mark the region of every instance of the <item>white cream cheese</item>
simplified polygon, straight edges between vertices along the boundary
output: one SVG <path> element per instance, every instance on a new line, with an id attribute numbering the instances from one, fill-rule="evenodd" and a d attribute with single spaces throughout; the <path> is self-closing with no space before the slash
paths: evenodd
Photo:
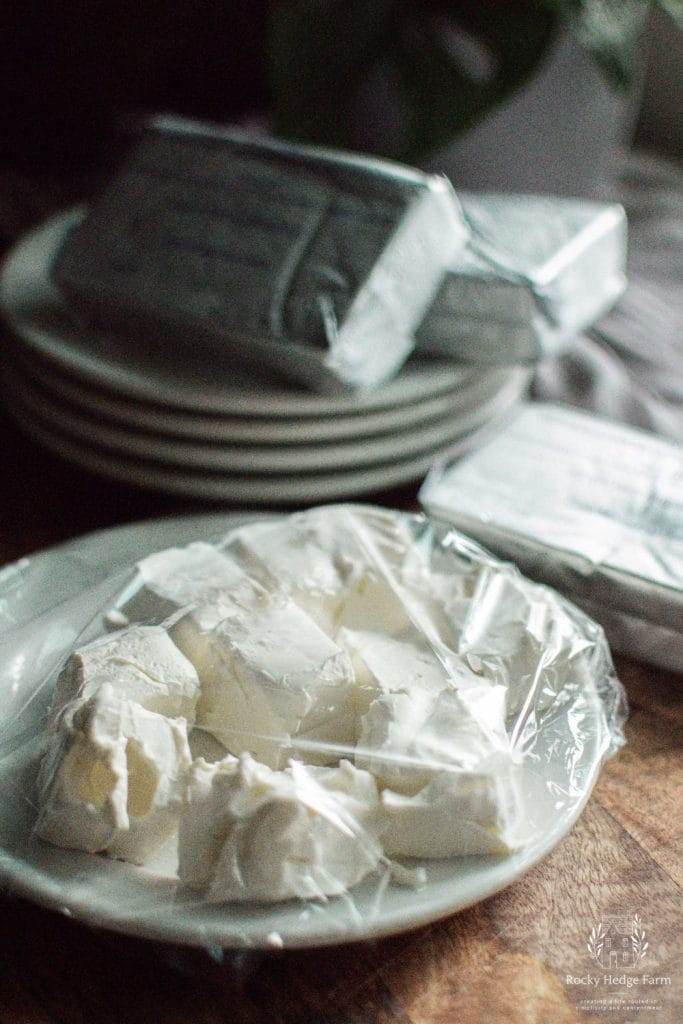
<path id="1" fill-rule="evenodd" d="M 505 729 L 505 688 L 478 678 L 453 657 L 443 665 L 432 650 L 389 637 L 355 634 L 348 636 L 364 662 L 376 695 L 362 718 L 355 759 L 357 765 L 370 771 L 384 788 L 381 797 L 385 816 L 383 842 L 387 855 L 432 857 L 501 852 L 514 845 L 511 827 L 519 813 L 518 765 Z"/>
<path id="2" fill-rule="evenodd" d="M 345 893 L 376 868 L 383 854 L 378 838 L 379 804 L 375 781 L 368 773 L 355 769 L 347 760 L 332 768 L 316 768 L 293 762 L 283 771 L 274 771 L 244 755 L 237 762 L 233 758 L 211 765 L 199 759 L 192 767 L 179 834 L 179 876 L 182 883 L 201 891 L 210 902 L 245 901 L 269 902 L 294 898 L 317 898 Z"/>
<path id="3" fill-rule="evenodd" d="M 160 626 L 135 626 L 128 629 L 102 637 L 77 650 L 70 656 L 58 678 L 51 708 L 51 717 L 53 721 L 63 707 L 75 699 L 89 699 L 104 685 L 110 685 L 119 696 L 136 702 L 151 711 L 173 717 L 183 717 L 190 723 L 194 722 L 195 709 L 199 694 L 199 681 L 195 669 Z"/>
<path id="4" fill-rule="evenodd" d="M 191 763 L 185 720 L 162 717 L 119 695 L 111 686 L 104 684 L 90 699 L 75 702 L 64 709 L 48 739 L 48 746 L 39 774 L 39 814 L 34 829 L 38 837 L 60 846 L 94 853 L 100 852 L 135 863 L 142 863 L 175 832 L 187 773 Z"/>
<path id="5" fill-rule="evenodd" d="M 212 734 L 233 753 L 249 752 L 271 767 L 281 767 L 296 749 L 297 740 L 312 745 L 305 754 L 307 761 L 336 761 L 341 751 L 315 749 L 315 744 L 354 745 L 356 722 L 356 696 L 353 671 L 348 654 L 330 639 L 303 610 L 284 595 L 262 595 L 251 605 L 233 606 L 214 626 L 204 629 L 201 624 L 216 621 L 211 605 L 182 617 L 171 630 L 174 640 L 193 662 L 201 682 L 201 696 L 197 709 L 197 724 Z"/>
<path id="6" fill-rule="evenodd" d="M 502 854 L 510 851 L 518 845 L 515 828 L 520 812 L 520 798 L 515 776 L 516 766 L 499 764 L 486 773 L 449 769 L 436 774 L 429 783 L 412 796 L 385 789 L 381 795 L 384 818 L 382 837 L 386 855 L 399 857 L 438 858 L 479 854 Z"/>
<path id="7" fill-rule="evenodd" d="M 181 800 L 180 881 L 213 902 L 321 897 L 345 892 L 376 868 L 382 857 L 438 857 L 506 852 L 518 845 L 521 807 L 518 757 L 511 743 L 512 716 L 535 727 L 533 716 L 572 687 L 591 685 L 587 665 L 591 644 L 555 596 L 461 546 L 458 554 L 437 543 L 409 519 L 386 512 L 339 506 L 239 528 L 218 549 L 202 543 L 153 555 L 139 563 L 138 592 L 120 604 L 127 615 L 170 616 L 165 627 L 136 625 L 95 641 L 72 654 L 57 683 L 47 755 L 42 768 L 38 834 L 52 842 L 141 862 L 174 831 Z M 192 739 L 197 757 L 191 770 L 183 717 L 196 726 Z"/>
<path id="8" fill-rule="evenodd" d="M 511 572 L 486 568 L 479 574 L 473 598 L 467 605 L 460 623 L 457 649 L 477 674 L 505 686 L 507 693 L 507 715 L 521 714 L 525 709 L 545 710 L 572 687 L 581 689 L 590 684 L 590 670 L 587 656 L 594 647 L 590 637 L 581 637 L 575 625 L 553 592 L 538 586 Z"/>
<path id="9" fill-rule="evenodd" d="M 137 563 L 136 577 L 118 602 L 118 610 L 132 622 L 154 621 L 160 622 L 180 609 L 215 600 L 223 591 L 230 591 L 243 577 L 243 572 L 233 560 L 212 545 L 204 542 L 194 542 L 183 548 L 171 548 L 151 554 Z"/>
<path id="10" fill-rule="evenodd" d="M 477 771 L 482 765 L 498 761 L 502 764 L 512 760 L 510 744 L 505 733 L 502 716 L 503 688 L 485 688 L 477 695 L 478 703 L 475 709 L 453 687 L 446 687 L 436 694 L 417 690 L 384 694 L 372 702 L 362 721 L 355 757 L 356 764 L 367 769 L 384 785 L 401 792 L 414 794 L 440 772 L 457 768 L 461 771 Z"/>
<path id="11" fill-rule="evenodd" d="M 227 550 L 243 567 L 246 572 L 254 575 L 267 589 L 284 591 L 331 636 L 336 632 L 340 613 L 359 582 L 370 572 L 371 579 L 376 580 L 382 576 L 376 570 L 374 554 L 376 550 L 394 568 L 400 564 L 411 542 L 409 531 L 399 517 L 378 509 L 363 510 L 362 514 L 349 507 L 338 507 L 315 509 L 289 517 L 285 522 L 259 523 L 241 528 L 230 536 Z"/>

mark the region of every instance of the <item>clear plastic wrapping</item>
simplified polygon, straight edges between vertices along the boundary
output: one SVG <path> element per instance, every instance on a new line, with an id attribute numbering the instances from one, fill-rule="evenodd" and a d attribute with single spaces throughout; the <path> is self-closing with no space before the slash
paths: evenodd
<path id="1" fill-rule="evenodd" d="M 30 560 L 6 571 L 0 583 L 0 680 L 4 711 L 0 727 L 0 871 L 9 885 L 49 905 L 108 927 L 205 946 L 295 946 L 377 935 L 422 923 L 482 898 L 516 878 L 568 832 L 587 799 L 603 760 L 622 744 L 625 702 L 601 628 L 552 590 L 532 583 L 455 531 L 434 526 L 427 518 L 360 506 L 329 506 L 285 518 L 256 518 L 219 534 L 211 520 L 188 520 L 173 534 L 186 543 L 122 566 L 122 551 L 96 559 L 97 537 L 87 550 L 56 553 L 61 579 L 49 581 L 44 564 L 33 577 Z M 163 524 L 139 543 L 146 552 L 162 545 Z"/>

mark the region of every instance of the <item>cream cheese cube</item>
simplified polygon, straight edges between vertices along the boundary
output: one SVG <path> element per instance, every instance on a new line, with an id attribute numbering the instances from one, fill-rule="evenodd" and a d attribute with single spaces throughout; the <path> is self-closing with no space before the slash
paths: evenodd
<path id="1" fill-rule="evenodd" d="M 303 610 L 286 597 L 261 594 L 253 604 L 234 607 L 215 624 L 215 610 L 211 605 L 184 616 L 172 628 L 173 639 L 194 663 L 201 683 L 201 695 L 197 709 L 197 725 L 214 735 L 232 754 L 247 751 L 271 767 L 281 767 L 296 748 L 297 737 L 311 744 L 322 743 L 322 749 L 306 752 L 306 760 L 331 761 L 338 759 L 341 751 L 324 749 L 327 743 L 348 747 L 354 743 L 357 711 L 353 669 L 348 654 L 330 639 Z"/>
<path id="2" fill-rule="evenodd" d="M 141 864 L 176 831 L 187 771 L 191 764 L 185 720 L 165 718 L 119 695 L 106 683 L 88 700 L 78 701 L 64 709 L 55 728 L 48 736 L 48 746 L 38 775 L 39 813 L 34 829 L 36 835 L 55 845 L 94 853 L 103 852 L 112 857 Z"/>
<path id="3" fill-rule="evenodd" d="M 373 701 L 363 718 L 356 750 L 355 763 L 371 772 L 383 786 L 411 795 L 416 793 L 441 772 L 456 768 L 461 771 L 477 772 L 485 769 L 491 763 L 513 763 L 511 746 L 504 729 L 503 710 L 504 693 L 501 688 L 493 689 L 486 687 L 465 697 L 453 687 L 446 687 L 437 694 L 415 689 L 410 692 L 386 693 Z"/>
<path id="4" fill-rule="evenodd" d="M 440 772 L 425 786 L 414 795 L 400 794 L 386 788 L 381 795 L 384 821 L 382 837 L 387 856 L 404 857 L 437 858 L 456 856 L 501 854 L 509 852 L 519 845 L 517 835 L 521 804 L 515 775 L 517 767 L 503 764 L 483 773 L 474 773 L 453 769 Z"/>
<path id="5" fill-rule="evenodd" d="M 70 656 L 57 680 L 51 711 L 52 722 L 66 705 L 76 699 L 84 700 L 94 695 L 104 685 L 110 685 L 119 696 L 134 701 L 149 710 L 172 717 L 182 717 L 193 723 L 199 692 L 199 681 L 194 667 L 175 645 L 164 628 L 157 626 L 134 626 L 128 629 L 102 637 L 77 650 Z"/>
<path id="6" fill-rule="evenodd" d="M 416 628 L 401 636 L 392 636 L 379 633 L 344 628 L 337 633 L 337 642 L 351 654 L 359 692 L 364 700 L 360 705 L 362 711 L 366 710 L 371 700 L 383 694 L 401 691 L 412 694 L 423 692 L 437 694 L 447 687 L 453 687 L 464 692 L 472 689 L 472 696 L 482 697 L 493 687 L 490 681 L 484 680 L 471 670 L 467 662 L 449 649 L 437 643 L 433 647 Z"/>
<path id="7" fill-rule="evenodd" d="M 594 645 L 592 640 L 581 635 L 557 596 L 549 589 L 532 583 L 512 571 L 486 568 L 479 574 L 472 602 L 464 608 L 453 645 L 479 676 L 505 687 L 508 716 L 547 709 L 574 689 L 592 687 L 591 656 Z"/>
<path id="8" fill-rule="evenodd" d="M 212 765 L 200 760 L 192 766 L 179 833 L 179 878 L 189 888 L 199 889 L 210 902 L 251 901 L 272 902 L 294 898 L 311 899 L 345 893 L 376 868 L 383 854 L 376 830 L 381 817 L 375 779 L 344 760 L 335 768 L 315 768 L 293 761 L 285 771 L 273 771 L 244 754 L 238 762 L 230 758 Z"/>
<path id="9" fill-rule="evenodd" d="M 223 592 L 232 590 L 244 577 L 244 573 L 234 561 L 211 544 L 203 542 L 193 542 L 183 548 L 174 547 L 151 554 L 137 563 L 137 576 L 117 602 L 117 609 L 132 622 L 162 621 L 181 609 L 213 601 Z"/>
<path id="10" fill-rule="evenodd" d="M 247 573 L 252 574 L 268 589 L 285 591 L 330 636 L 336 632 L 339 614 L 348 601 L 348 587 L 353 592 L 361 579 L 382 580 L 379 561 L 395 568 L 400 564 L 411 541 L 410 533 L 398 517 L 381 509 L 338 506 L 310 510 L 290 517 L 285 522 L 257 523 L 241 528 L 230 535 L 226 549 L 243 567 Z"/>

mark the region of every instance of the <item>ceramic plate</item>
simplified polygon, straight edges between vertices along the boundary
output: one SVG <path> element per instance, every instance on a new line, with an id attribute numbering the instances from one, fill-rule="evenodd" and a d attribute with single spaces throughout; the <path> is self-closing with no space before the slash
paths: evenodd
<path id="1" fill-rule="evenodd" d="M 221 371 L 212 361 L 191 366 L 184 355 L 181 337 L 155 343 L 148 336 L 142 345 L 109 333 L 97 333 L 78 321 L 49 277 L 52 262 L 68 230 L 83 216 L 83 210 L 75 209 L 53 218 L 23 238 L 8 257 L 0 275 L 0 304 L 17 337 L 17 343 L 51 364 L 56 364 L 64 373 L 114 393 L 175 408 L 216 412 L 232 416 L 334 416 L 412 404 L 453 390 L 476 375 L 471 371 L 443 362 L 410 362 L 396 379 L 374 391 L 318 395 L 263 381 L 227 365 L 223 370 L 225 382 L 216 383 Z"/>
<path id="2" fill-rule="evenodd" d="M 333 441 L 372 436 L 431 423 L 447 416 L 457 416 L 460 412 L 493 397 L 518 370 L 490 370 L 486 376 L 474 376 L 451 391 L 392 408 L 322 417 L 282 417 L 230 416 L 174 409 L 115 395 L 64 375 L 53 365 L 47 365 L 44 361 L 26 356 L 15 361 L 14 373 L 28 387 L 38 386 L 51 400 L 78 411 L 129 429 L 162 435 L 230 444 L 299 444 L 303 434 L 308 442 Z"/>
<path id="3" fill-rule="evenodd" d="M 201 538 L 215 537 L 245 520 L 245 516 L 204 516 L 140 524 L 89 536 L 4 569 L 0 583 L 0 602 L 6 627 L 0 634 L 4 668 L 0 731 L 0 879 L 19 894 L 80 920 L 132 935 L 203 947 L 268 948 L 276 935 L 285 947 L 304 947 L 378 937 L 422 925 L 476 903 L 513 882 L 550 851 L 571 828 L 584 805 L 598 771 L 604 739 L 597 697 L 589 690 L 582 696 L 583 711 L 577 720 L 575 706 L 554 712 L 552 726 L 539 734 L 538 761 L 530 760 L 523 783 L 531 839 L 524 848 L 506 857 L 472 857 L 426 862 L 426 885 L 417 889 L 370 877 L 349 896 L 317 904 L 290 902 L 272 906 L 235 905 L 214 907 L 176 897 L 170 877 L 100 857 L 60 849 L 26 839 L 36 810 L 32 798 L 38 755 L 38 741 L 50 695 L 35 676 L 36 665 L 49 663 L 50 637 L 58 637 L 62 646 L 91 622 L 93 606 L 112 600 L 126 574 L 107 580 L 103 576 L 154 549 Z M 574 747 L 579 746 L 578 760 L 568 769 L 565 759 L 551 753 L 565 742 Z M 37 622 L 26 621 L 31 606 L 43 612 Z M 94 586 L 87 594 L 80 593 L 87 578 Z"/>
<path id="4" fill-rule="evenodd" d="M 522 371 L 511 377 L 487 402 L 475 402 L 473 407 L 441 418 L 433 423 L 370 438 L 360 438 L 342 443 L 325 442 L 316 444 L 304 425 L 300 426 L 299 443 L 291 446 L 244 445 L 240 446 L 207 442 L 196 442 L 136 432 L 82 414 L 36 390 L 10 373 L 4 375 L 13 396 L 13 406 L 28 420 L 32 419 L 44 428 L 54 428 L 73 441 L 82 441 L 116 455 L 147 460 L 169 467 L 235 474 L 290 474 L 319 473 L 321 468 L 353 470 L 415 457 L 452 443 L 459 437 L 479 428 L 508 410 L 520 397 L 528 376 Z"/>
<path id="5" fill-rule="evenodd" d="M 401 485 L 422 478 L 436 459 L 445 455 L 455 458 L 486 442 L 492 432 L 503 425 L 511 410 L 499 421 L 492 421 L 482 428 L 421 455 L 387 464 L 358 469 L 295 475 L 240 475 L 228 473 L 193 472 L 164 466 L 158 463 L 123 457 L 68 437 L 55 429 L 42 425 L 34 415 L 23 413 L 18 405 L 13 404 L 8 410 L 22 429 L 55 454 L 94 473 L 125 484 L 197 500 L 213 501 L 231 505 L 299 506 L 312 503 L 351 498 Z"/>

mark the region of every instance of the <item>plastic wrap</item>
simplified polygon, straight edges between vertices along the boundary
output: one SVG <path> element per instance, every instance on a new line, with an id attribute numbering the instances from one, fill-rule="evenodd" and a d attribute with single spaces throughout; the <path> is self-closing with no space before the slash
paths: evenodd
<path id="1" fill-rule="evenodd" d="M 418 348 L 468 364 L 530 362 L 556 354 L 576 335 L 591 325 L 616 302 L 626 286 L 627 221 L 623 208 L 617 204 L 538 196 L 458 193 L 470 233 L 469 243 L 455 255 L 448 274 L 418 332 Z"/>
<path id="2" fill-rule="evenodd" d="M 208 522 L 187 520 L 178 534 L 189 543 L 122 566 L 121 554 L 96 560 L 97 535 L 84 553 L 56 552 L 61 567 L 78 566 L 79 580 L 49 589 L 44 565 L 33 578 L 28 559 L 1 579 L 0 685 L 4 709 L 0 727 L 0 871 L 11 887 L 75 916 L 120 930 L 206 946 L 290 947 L 383 934 L 430 920 L 482 898 L 518 877 L 567 832 L 585 804 L 603 760 L 623 743 L 624 699 L 601 628 L 553 591 L 525 580 L 513 566 L 499 562 L 463 535 L 419 517 L 361 506 L 329 506 L 281 519 L 257 518 L 206 544 Z M 27 605 L 40 595 L 36 618 L 27 618 Z M 141 547 L 155 549 L 153 530 Z"/>
<path id="3" fill-rule="evenodd" d="M 420 501 L 428 513 L 466 531 L 518 565 L 533 578 L 555 586 L 602 623 L 615 650 L 678 671 L 683 667 L 683 457 L 680 447 L 645 432 L 575 410 L 545 403 L 528 403 L 497 437 L 461 461 L 446 458 L 435 464 L 420 492 Z"/>

